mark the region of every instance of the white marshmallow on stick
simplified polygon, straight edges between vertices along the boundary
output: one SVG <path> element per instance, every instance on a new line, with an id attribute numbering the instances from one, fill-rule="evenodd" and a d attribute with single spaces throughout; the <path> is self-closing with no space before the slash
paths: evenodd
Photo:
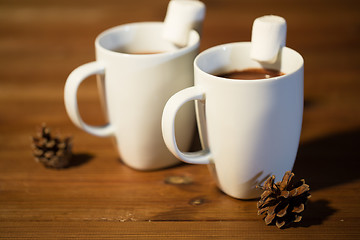
<path id="1" fill-rule="evenodd" d="M 189 37 L 190 31 L 193 29 L 201 33 L 202 23 L 204 19 L 206 10 L 205 5 L 201 1 L 193 0 L 171 0 L 168 5 L 166 16 L 164 22 L 163 38 L 170 41 L 179 47 L 183 47 L 187 45 Z"/>
<path id="2" fill-rule="evenodd" d="M 271 15 L 267 15 L 258 18 L 254 21 L 252 30 L 251 45 L 251 52 L 250 54 L 251 58 L 260 62 L 274 63 L 276 60 L 280 49 L 286 45 L 286 35 L 287 27 L 285 19 L 279 16 Z"/>

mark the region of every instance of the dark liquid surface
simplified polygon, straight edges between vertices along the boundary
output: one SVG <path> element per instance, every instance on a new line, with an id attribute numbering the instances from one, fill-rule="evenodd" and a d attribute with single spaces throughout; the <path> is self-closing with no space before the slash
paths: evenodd
<path id="1" fill-rule="evenodd" d="M 276 77 L 284 75 L 285 74 L 277 70 L 260 68 L 249 68 L 239 71 L 233 71 L 228 73 L 218 74 L 217 76 L 231 79 L 246 80 L 266 79 L 274 77 Z"/>
<path id="2" fill-rule="evenodd" d="M 143 55 L 156 54 L 163 53 L 161 52 L 130 52 L 132 53 L 128 53 L 128 54 Z"/>
<path id="3" fill-rule="evenodd" d="M 140 55 L 144 55 L 155 54 L 164 53 L 160 51 L 156 52 L 133 52 L 127 51 L 122 48 L 119 49 L 115 49 L 112 51 L 116 52 L 128 54 Z"/>

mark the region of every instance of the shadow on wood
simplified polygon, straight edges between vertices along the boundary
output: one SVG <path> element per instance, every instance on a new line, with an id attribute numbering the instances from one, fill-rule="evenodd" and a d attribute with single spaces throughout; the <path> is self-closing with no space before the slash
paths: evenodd
<path id="1" fill-rule="evenodd" d="M 311 202 L 311 198 L 307 204 L 306 209 L 303 215 L 303 219 L 298 223 L 292 223 L 286 228 L 299 227 L 308 227 L 316 225 L 320 225 L 332 215 L 337 211 L 337 210 L 329 206 L 329 201 L 321 199 L 322 200 L 312 201 Z"/>
<path id="2" fill-rule="evenodd" d="M 310 185 L 311 190 L 314 190 L 329 187 L 353 181 L 359 179 L 360 175 L 358 171 L 360 164 L 360 148 L 359 150 L 360 129 L 355 129 L 352 131 L 346 132 L 318 139 L 304 143 L 300 145 L 296 161 L 293 170 L 297 178 L 304 178 L 306 182 Z"/>
<path id="3" fill-rule="evenodd" d="M 68 167 L 66 168 L 71 168 L 80 166 L 87 163 L 88 162 L 94 157 L 92 154 L 86 153 L 76 153 L 72 155 L 71 161 Z"/>

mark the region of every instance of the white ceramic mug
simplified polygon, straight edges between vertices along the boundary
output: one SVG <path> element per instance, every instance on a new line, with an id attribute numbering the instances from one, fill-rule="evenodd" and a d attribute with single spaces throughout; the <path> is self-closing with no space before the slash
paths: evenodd
<path id="1" fill-rule="evenodd" d="M 300 54 L 290 48 L 284 47 L 279 53 L 278 60 L 273 64 L 262 64 L 250 58 L 251 42 L 242 42 L 222 45 L 211 48 L 199 54 L 194 61 L 195 79 L 195 86 L 182 90 L 170 98 L 164 109 L 162 121 L 163 136 L 166 144 L 173 154 L 185 162 L 199 164 L 209 164 L 220 189 L 227 194 L 235 198 L 248 199 L 259 197 L 261 191 L 255 187 L 274 174 L 280 180 L 285 172 L 292 169 L 296 156 L 301 132 L 303 108 L 303 59 Z M 202 151 L 190 153 L 180 151 L 177 145 L 177 139 L 174 135 L 174 120 L 177 112 L 183 104 L 192 100 L 196 100 L 198 126 L 203 147 Z M 250 80 L 235 80 L 219 77 L 214 75 L 248 68 L 270 68 L 280 70 L 284 75 L 268 79 Z"/>
<path id="2" fill-rule="evenodd" d="M 124 163 L 133 168 L 140 170 L 153 170 L 170 166 L 180 162 L 169 152 L 164 143 L 161 133 L 161 115 L 166 102 L 175 92 L 193 85 L 193 61 L 198 52 L 200 38 L 197 32 L 192 29 L 188 43 L 185 47 L 179 48 L 162 38 L 163 22 L 142 22 L 122 25 L 106 30 L 95 39 L 96 61 L 82 65 L 73 71 L 67 79 L 64 92 L 65 104 L 68 115 L 75 125 L 89 133 L 101 137 L 114 136 L 120 156 Z M 83 121 L 79 113 L 77 102 L 77 91 L 81 82 L 89 76 L 99 74 L 103 80 L 99 87 L 104 87 L 104 97 L 107 116 L 109 123 L 104 126 L 90 126 Z M 178 138 L 184 149 L 188 149 L 192 140 L 192 131 L 195 126 L 195 116 L 193 107 L 189 104 L 177 121 Z"/>

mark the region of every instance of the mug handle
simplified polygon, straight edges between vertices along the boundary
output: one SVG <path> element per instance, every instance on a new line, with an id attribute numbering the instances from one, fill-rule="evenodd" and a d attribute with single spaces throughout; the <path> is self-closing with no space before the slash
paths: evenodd
<path id="1" fill-rule="evenodd" d="M 162 130 L 164 141 L 167 146 L 172 153 L 178 158 L 183 161 L 188 163 L 199 164 L 209 164 L 211 157 L 209 150 L 203 150 L 195 152 L 181 152 L 178 147 L 176 142 L 175 133 L 175 118 L 178 111 L 186 102 L 194 100 L 205 100 L 205 92 L 198 88 L 199 87 L 194 86 L 182 90 L 173 95 L 167 102 L 164 108 L 162 118 Z"/>
<path id="2" fill-rule="evenodd" d="M 78 88 L 82 81 L 88 77 L 92 75 L 105 73 L 105 68 L 103 64 L 99 62 L 95 61 L 80 66 L 71 72 L 67 79 L 64 90 L 64 101 L 67 113 L 74 124 L 85 131 L 96 136 L 105 137 L 113 135 L 114 131 L 113 126 L 109 123 L 103 126 L 91 126 L 85 123 L 82 119 L 79 112 L 77 101 L 77 94 Z"/>

